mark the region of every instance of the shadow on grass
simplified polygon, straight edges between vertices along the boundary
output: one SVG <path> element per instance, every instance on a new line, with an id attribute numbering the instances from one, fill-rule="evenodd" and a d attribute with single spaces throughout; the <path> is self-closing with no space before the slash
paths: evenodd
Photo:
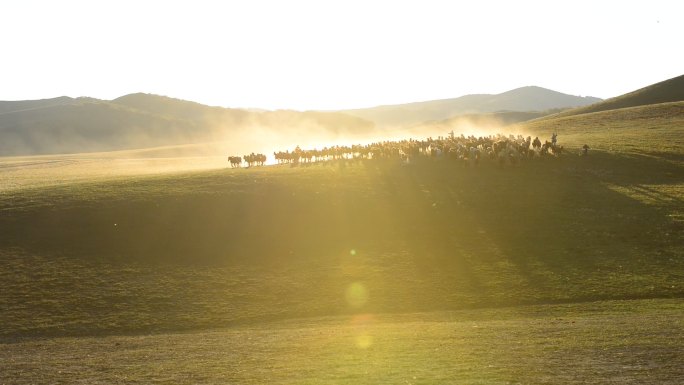
<path id="1" fill-rule="evenodd" d="M 596 153 L 586 158 L 570 156 L 540 160 L 502 168 L 486 163 L 470 168 L 444 161 L 425 160 L 407 165 L 370 161 L 345 165 L 313 165 L 300 169 L 281 168 L 206 174 L 152 182 L 113 200 L 77 194 L 64 205 L 5 211 L 0 220 L 0 250 L 4 250 L 3 276 L 6 283 L 2 298 L 4 334 L 152 331 L 215 327 L 238 322 L 365 312 L 406 312 L 597 299 L 682 296 L 681 280 L 683 275 L 681 232 L 664 236 L 672 225 L 671 206 L 650 205 L 607 187 L 614 184 L 644 191 L 643 185 L 678 184 L 684 179 L 681 168 L 659 158 Z M 360 306 L 349 305 L 347 291 L 354 282 L 364 288 L 367 297 Z"/>

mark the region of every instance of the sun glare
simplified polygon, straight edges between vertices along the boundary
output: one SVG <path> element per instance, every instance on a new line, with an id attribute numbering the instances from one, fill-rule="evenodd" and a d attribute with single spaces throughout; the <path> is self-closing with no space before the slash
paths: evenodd
<path id="1" fill-rule="evenodd" d="M 361 334 L 356 337 L 356 343 L 358 347 L 362 349 L 366 349 L 370 347 L 371 346 L 373 342 L 373 338 L 371 335 L 365 334 Z"/>
<path id="2" fill-rule="evenodd" d="M 374 340 L 373 336 L 371 332 L 371 327 L 375 321 L 375 317 L 371 314 L 359 314 L 354 316 L 351 320 L 351 324 L 354 329 L 354 336 L 355 344 L 358 348 L 363 349 L 367 349 L 373 344 Z"/>
<path id="3" fill-rule="evenodd" d="M 353 282 L 347 289 L 345 295 L 346 300 L 349 306 L 355 309 L 361 308 L 367 303 L 369 294 L 364 284 L 357 282 Z"/>

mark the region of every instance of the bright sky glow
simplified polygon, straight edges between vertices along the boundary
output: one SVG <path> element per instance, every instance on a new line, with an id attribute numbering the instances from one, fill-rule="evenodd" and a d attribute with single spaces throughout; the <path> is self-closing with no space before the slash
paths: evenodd
<path id="1" fill-rule="evenodd" d="M 24 0 L 0 2 L 0 34 L 3 38 L 0 65 L 0 100 L 40 99 L 66 95 L 109 99 L 135 92 L 155 93 L 217 106 L 304 109 L 342 109 L 456 97 L 472 93 L 496 93 L 531 84 L 574 95 L 612 97 L 684 73 L 684 1 L 664 1 L 549 1 L 509 0 L 445 1 L 424 0 L 408 1 L 286 1 L 282 0 L 206 1 L 124 1 Z"/>

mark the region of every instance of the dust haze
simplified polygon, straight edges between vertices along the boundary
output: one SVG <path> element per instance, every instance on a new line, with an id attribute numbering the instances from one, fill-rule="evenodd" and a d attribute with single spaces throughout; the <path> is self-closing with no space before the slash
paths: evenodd
<path id="1" fill-rule="evenodd" d="M 381 127 L 359 118 L 337 113 L 284 111 L 248 112 L 227 116 L 224 108 L 217 114 L 203 112 L 202 116 L 189 116 L 185 110 L 183 118 L 135 113 L 122 115 L 123 108 L 88 106 L 117 116 L 131 124 L 116 126 L 116 120 L 105 120 L 99 111 L 80 119 L 78 124 L 72 124 L 68 113 L 60 112 L 61 120 L 53 121 L 49 126 L 34 118 L 32 124 L 40 123 L 35 131 L 17 130 L 24 125 L 16 125 L 13 130 L 3 129 L 4 148 L 12 148 L 13 153 L 26 153 L 62 151 L 68 153 L 25 156 L 0 156 L 0 192 L 30 187 L 144 175 L 174 173 L 225 168 L 230 167 L 226 157 L 261 153 L 267 156 L 267 166 L 275 163 L 273 152 L 291 150 L 298 146 L 303 149 L 320 149 L 333 146 L 366 145 L 377 142 L 445 137 L 449 135 L 482 136 L 498 134 L 524 134 L 494 116 L 459 117 L 437 122 L 428 122 L 410 127 Z M 95 149 L 100 151 L 79 151 L 79 149 Z M 122 147 L 126 150 L 110 150 Z M 42 111 L 49 116 L 50 111 Z"/>

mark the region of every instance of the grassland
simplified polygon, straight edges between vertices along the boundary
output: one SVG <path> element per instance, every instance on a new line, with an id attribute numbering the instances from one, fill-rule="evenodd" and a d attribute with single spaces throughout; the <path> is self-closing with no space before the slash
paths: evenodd
<path id="1" fill-rule="evenodd" d="M 73 383 L 140 384 L 264 384 L 268 383 L 289 384 L 515 384 L 630 384 L 679 385 L 683 377 L 684 341 L 681 300 L 638 300 L 566 305 L 548 305 L 479 310 L 348 317 L 309 318 L 198 332 L 128 336 L 41 339 L 3 345 L 0 351 L 0 384 Z"/>
<path id="2" fill-rule="evenodd" d="M 4 184 L 0 190 L 0 281 L 0 383 L 70 383 L 77 382 L 134 383 L 360 383 L 555 383 L 599 382 L 680 383 L 683 334 L 684 262 L 682 104 L 675 103 L 532 122 L 521 128 L 543 136 L 556 130 L 561 143 L 576 151 L 585 140 L 594 149 L 584 158 L 571 151 L 562 157 L 531 161 L 503 169 L 486 162 L 476 169 L 428 159 L 410 164 L 376 161 L 335 162 L 296 167 L 283 166 L 246 169 L 220 169 L 149 175 L 133 173 L 103 174 L 97 161 L 69 163 L 70 175 L 59 164 L 32 181 Z M 77 178 L 79 168 L 98 177 Z"/>
<path id="3" fill-rule="evenodd" d="M 426 162 L 408 165 L 372 163 L 315 165 L 301 168 L 277 167 L 248 170 L 221 170 L 11 191 L 0 198 L 4 282 L 9 283 L 1 295 L 3 335 L 24 335 L 167 331 L 226 326 L 236 322 L 366 312 L 408 312 L 522 304 L 630 298 L 682 297 L 681 199 L 676 190 L 682 185 L 679 167 L 668 161 L 597 153 L 586 159 L 573 156 L 530 163 L 506 170 L 489 164 L 474 170 L 443 162 Z M 355 281 L 364 284 L 370 297 L 362 309 L 349 308 L 343 293 Z M 675 185 L 673 195 L 643 188 L 650 201 L 633 198 L 630 188 Z M 639 169 L 638 176 L 614 172 L 617 164 L 622 170 Z"/>
<path id="4" fill-rule="evenodd" d="M 680 76 L 663 81 L 634 91 L 623 95 L 590 105 L 573 109 L 560 113 L 559 116 L 567 116 L 585 114 L 603 111 L 624 109 L 633 107 L 646 106 L 651 106 L 659 104 L 684 101 L 684 74 Z"/>
<path id="5" fill-rule="evenodd" d="M 541 134 L 540 138 L 550 138 L 552 132 L 557 132 L 562 140 L 562 144 L 568 147 L 572 152 L 577 153 L 583 144 L 587 144 L 592 148 L 615 154 L 630 155 L 648 155 L 666 158 L 681 162 L 682 149 L 684 146 L 684 102 L 675 102 L 626 108 L 568 116 L 551 116 L 524 123 L 516 128 L 530 132 Z"/>

